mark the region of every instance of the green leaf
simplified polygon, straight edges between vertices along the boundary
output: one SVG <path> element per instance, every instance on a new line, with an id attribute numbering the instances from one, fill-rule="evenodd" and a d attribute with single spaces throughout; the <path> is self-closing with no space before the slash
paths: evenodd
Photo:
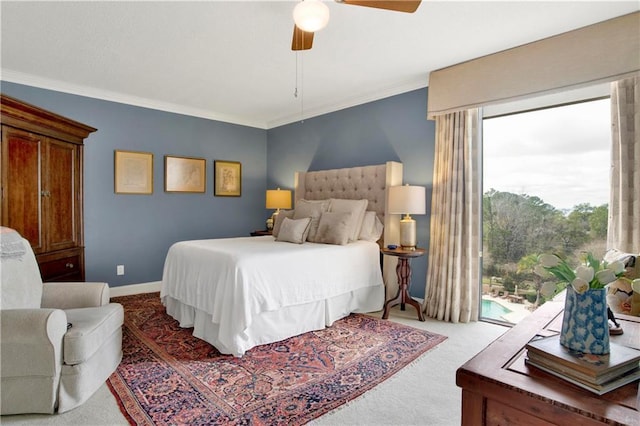
<path id="1" fill-rule="evenodd" d="M 586 261 L 587 265 L 593 268 L 594 272 L 596 272 L 601 269 L 601 267 L 600 262 L 596 259 L 594 257 L 592 253 L 588 251 Z"/>

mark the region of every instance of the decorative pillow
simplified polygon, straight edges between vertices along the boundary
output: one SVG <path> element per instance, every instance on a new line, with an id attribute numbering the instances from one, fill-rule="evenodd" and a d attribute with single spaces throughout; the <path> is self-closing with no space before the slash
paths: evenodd
<path id="1" fill-rule="evenodd" d="M 284 218 L 293 218 L 294 212 L 294 210 L 281 210 L 276 217 L 274 225 L 272 232 L 273 237 L 277 237 L 278 234 L 282 224 Z"/>
<path id="2" fill-rule="evenodd" d="M 319 243 L 343 245 L 348 244 L 350 230 L 349 225 L 352 215 L 351 213 L 338 213 L 326 212 L 321 215 L 319 224 L 314 242 Z"/>
<path id="3" fill-rule="evenodd" d="M 338 213 L 345 212 L 349 212 L 352 216 L 349 225 L 350 232 L 349 237 L 349 243 L 357 240 L 359 236 L 365 212 L 368 205 L 368 200 L 365 199 L 361 200 L 335 199 L 331 199 L 329 211 Z"/>
<path id="4" fill-rule="evenodd" d="M 310 228 L 307 239 L 314 242 L 321 214 L 328 210 L 330 202 L 329 200 L 312 201 L 308 200 L 299 200 L 296 202 L 293 219 L 311 218 Z"/>
<path id="5" fill-rule="evenodd" d="M 374 211 L 366 211 L 364 217 L 361 229 L 359 236 L 359 240 L 364 240 L 373 242 L 377 242 L 381 237 L 383 232 L 384 226 Z"/>
<path id="6" fill-rule="evenodd" d="M 284 217 L 283 221 L 276 240 L 279 241 L 301 244 L 305 242 L 310 226 L 311 218 L 305 218 L 296 220 Z"/>

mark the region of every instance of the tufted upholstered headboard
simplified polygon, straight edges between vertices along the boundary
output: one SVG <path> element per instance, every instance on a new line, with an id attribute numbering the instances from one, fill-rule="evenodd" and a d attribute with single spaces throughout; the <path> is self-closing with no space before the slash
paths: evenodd
<path id="1" fill-rule="evenodd" d="M 319 200 L 332 198 L 347 199 L 368 199 L 368 210 L 376 212 L 382 222 L 384 220 L 385 210 L 386 164 L 379 165 L 308 172 L 299 172 L 296 179 L 295 202 L 301 199 L 314 200 Z"/>
<path id="2" fill-rule="evenodd" d="M 399 239 L 399 216 L 387 214 L 387 187 L 402 185 L 402 163 L 390 161 L 380 165 L 376 165 L 306 172 L 295 172 L 295 202 L 301 199 L 316 200 L 333 198 L 346 199 L 368 199 L 368 211 L 375 211 L 384 225 L 383 242 L 398 243 Z M 397 288 L 397 281 L 395 273 L 395 267 L 397 259 L 385 256 L 383 267 L 383 275 L 387 284 L 387 294 Z"/>

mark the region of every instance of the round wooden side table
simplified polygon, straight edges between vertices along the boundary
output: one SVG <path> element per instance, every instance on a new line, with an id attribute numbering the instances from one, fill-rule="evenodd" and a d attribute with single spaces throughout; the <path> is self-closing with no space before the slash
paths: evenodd
<path id="1" fill-rule="evenodd" d="M 398 263 L 396 269 L 399 289 L 395 297 L 385 302 L 382 319 L 388 319 L 389 312 L 392 307 L 401 304 L 401 310 L 405 310 L 405 304 L 409 304 L 415 307 L 420 321 L 425 321 L 422 311 L 420 303 L 415 300 L 410 296 L 409 291 L 411 280 L 411 274 L 410 259 L 423 256 L 427 250 L 417 247 L 413 250 L 404 249 L 400 247 L 393 249 L 385 247 L 380 250 L 385 255 L 394 256 L 398 257 Z"/>

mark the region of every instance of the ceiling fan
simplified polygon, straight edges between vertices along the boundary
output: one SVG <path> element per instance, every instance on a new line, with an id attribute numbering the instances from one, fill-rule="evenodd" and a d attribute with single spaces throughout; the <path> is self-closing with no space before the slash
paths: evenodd
<path id="1" fill-rule="evenodd" d="M 302 0 L 295 8 L 293 14 L 295 22 L 291 49 L 295 51 L 311 49 L 315 32 L 325 27 L 329 19 L 329 9 L 324 3 L 318 0 Z M 336 2 L 351 5 L 368 7 L 410 13 L 415 12 L 420 4 L 422 0 L 335 0 Z"/>

